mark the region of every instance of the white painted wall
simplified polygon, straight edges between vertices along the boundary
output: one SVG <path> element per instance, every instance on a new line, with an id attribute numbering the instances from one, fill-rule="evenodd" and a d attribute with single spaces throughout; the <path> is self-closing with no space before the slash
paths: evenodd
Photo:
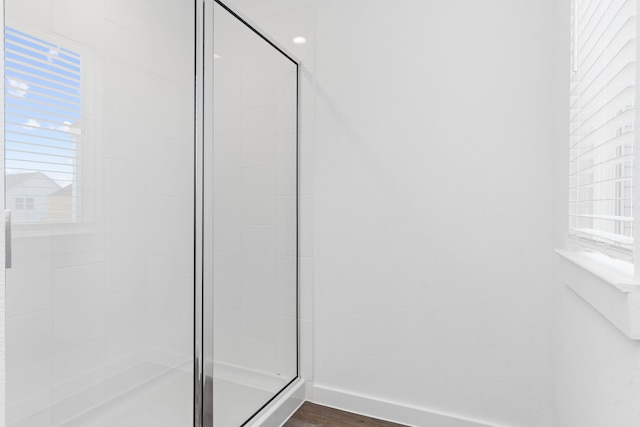
<path id="1" fill-rule="evenodd" d="M 640 342 L 630 339 L 567 285 L 560 277 L 566 278 L 572 267 L 570 263 L 559 260 L 556 264 L 555 296 L 556 302 L 555 311 L 556 315 L 554 333 L 554 397 L 556 408 L 555 425 L 563 427 L 594 427 L 599 426 L 636 427 L 640 419 Z M 581 285 L 594 281 L 594 285 L 600 287 L 605 291 L 612 288 L 610 284 L 595 278 L 589 280 L 585 279 Z"/>
<path id="2" fill-rule="evenodd" d="M 552 425 L 552 414 L 549 340 L 552 268 L 552 169 L 551 165 L 554 35 L 549 23 L 555 11 L 553 1 L 431 1 L 407 0 L 400 2 L 354 0 L 323 2 L 318 11 L 316 86 L 315 236 L 314 381 L 316 396 L 335 390 L 354 396 L 364 396 L 497 425 L 524 427 Z"/>

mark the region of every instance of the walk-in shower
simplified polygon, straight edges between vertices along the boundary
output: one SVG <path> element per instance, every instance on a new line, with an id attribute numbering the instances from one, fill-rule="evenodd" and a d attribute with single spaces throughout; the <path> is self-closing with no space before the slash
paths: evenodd
<path id="1" fill-rule="evenodd" d="M 284 389 L 298 378 L 297 225 L 298 62 L 228 6 L 213 0 L 4 0 L 4 110 L 5 208 L 12 212 L 6 274 L 6 425 L 10 427 L 97 426 L 202 426 L 233 427 L 247 424 Z"/>

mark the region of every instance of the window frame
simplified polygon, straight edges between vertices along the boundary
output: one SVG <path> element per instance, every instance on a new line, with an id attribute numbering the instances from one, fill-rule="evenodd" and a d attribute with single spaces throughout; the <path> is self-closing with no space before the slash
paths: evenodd
<path id="1" fill-rule="evenodd" d="M 631 197 L 631 213 L 632 221 L 622 222 L 618 222 L 618 226 L 612 227 L 618 230 L 620 225 L 625 228 L 632 227 L 633 232 L 632 235 L 633 242 L 629 244 L 631 248 L 626 248 L 610 243 L 606 243 L 607 238 L 603 235 L 599 241 L 597 235 L 587 236 L 581 235 L 578 228 L 574 228 L 572 222 L 571 216 L 579 216 L 579 210 L 572 214 L 571 203 L 585 203 L 579 195 L 575 201 L 572 201 L 571 190 L 572 163 L 577 157 L 573 160 L 569 149 L 567 168 L 567 172 L 569 179 L 567 188 L 569 192 L 567 203 L 568 210 L 567 223 L 568 227 L 567 240 L 569 249 L 573 251 L 586 251 L 604 254 L 608 257 L 622 260 L 633 264 L 634 265 L 639 263 L 638 258 L 640 258 L 640 236 L 635 235 L 640 228 L 639 215 L 634 215 L 633 206 L 640 206 L 640 172 L 636 171 L 636 165 L 640 164 L 638 161 L 638 139 L 635 132 L 640 131 L 638 127 L 640 115 L 640 91 L 639 87 L 640 83 L 640 64 L 635 66 L 634 96 L 633 105 L 627 106 L 616 115 L 613 115 L 614 119 L 631 108 L 634 108 L 633 121 L 633 126 L 630 130 L 626 126 L 616 130 L 616 136 L 630 132 L 634 132 L 632 140 L 632 159 L 633 163 L 631 171 L 631 178 L 627 182 L 632 182 Z M 578 35 L 579 23 L 576 18 L 578 9 L 578 0 L 571 0 L 570 24 L 571 28 L 570 40 L 570 59 L 571 57 L 569 84 L 569 94 L 573 93 L 573 80 L 575 73 L 579 72 L 577 63 L 578 59 L 578 53 L 577 48 L 579 41 Z M 640 11 L 640 0 L 635 0 L 636 14 L 632 15 L 636 21 L 634 38 L 635 48 L 635 63 L 640 57 L 640 38 L 638 37 L 640 30 L 640 22 L 636 16 Z M 626 176 L 625 165 L 620 163 L 622 176 L 616 176 L 621 186 L 615 186 L 615 192 L 622 191 L 627 191 L 626 185 L 622 180 Z M 573 102 L 569 98 L 569 127 L 576 123 L 572 119 L 571 107 L 573 106 Z M 623 206 L 618 213 L 620 217 L 625 217 Z M 619 198 L 614 195 L 612 198 L 618 202 L 626 199 L 622 197 Z M 627 2 L 622 2 L 618 11 L 621 11 Z M 617 95 L 602 105 L 606 107 Z M 593 198 L 585 201 L 601 200 Z M 624 233 L 614 233 L 624 237 Z M 621 28 L 625 27 L 627 21 L 623 21 L 624 23 Z M 569 138 L 569 146 L 572 147 L 572 142 Z M 580 128 L 583 124 L 579 124 L 576 129 Z M 573 133 L 570 127 L 570 138 Z M 612 19 L 613 20 L 617 16 L 617 12 Z M 607 45 L 603 46 L 606 50 Z M 619 52 L 612 56 L 615 57 Z M 594 218 L 598 216 L 594 214 Z M 595 236 L 597 238 L 589 238 Z M 605 85 L 606 88 L 609 82 Z M 578 171 L 583 170 L 579 168 Z"/>
<path id="2" fill-rule="evenodd" d="M 82 123 L 79 138 L 84 139 L 87 133 L 87 121 L 101 123 L 105 119 L 100 116 L 101 111 L 95 103 L 88 103 L 86 97 L 88 84 L 87 80 L 96 76 L 88 70 L 94 66 L 100 66 L 100 61 L 90 47 L 84 46 L 59 35 L 32 28 L 17 22 L 6 21 L 5 26 L 33 37 L 42 40 L 46 43 L 54 44 L 77 54 L 81 60 L 79 77 L 80 81 L 80 119 Z M 86 157 L 85 150 L 85 141 L 81 141 L 76 144 L 74 156 L 75 166 L 75 174 L 72 203 L 73 209 L 71 219 L 67 220 L 58 219 L 38 222 L 20 222 L 13 219 L 12 226 L 16 235 L 25 234 L 34 236 L 41 234 L 40 230 L 47 235 L 53 234 L 67 234 L 85 222 L 84 210 L 85 206 L 82 190 L 83 169 L 87 166 L 83 163 Z M 7 73 L 5 68 L 3 72 L 6 86 Z M 3 154 L 6 162 L 6 142 Z M 95 134 L 95 127 L 101 128 L 101 124 L 96 124 L 93 130 Z M 25 200 L 25 208 L 21 212 L 27 213 Z"/>

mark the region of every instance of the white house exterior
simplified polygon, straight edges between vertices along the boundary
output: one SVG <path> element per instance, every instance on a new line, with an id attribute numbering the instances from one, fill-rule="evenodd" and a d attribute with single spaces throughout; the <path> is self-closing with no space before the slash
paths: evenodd
<path id="1" fill-rule="evenodd" d="M 48 216 L 48 197 L 52 194 L 58 192 L 62 187 L 43 172 L 31 172 L 29 173 L 6 174 L 6 208 L 12 210 L 12 218 L 15 223 L 27 223 L 40 222 L 46 220 Z"/>

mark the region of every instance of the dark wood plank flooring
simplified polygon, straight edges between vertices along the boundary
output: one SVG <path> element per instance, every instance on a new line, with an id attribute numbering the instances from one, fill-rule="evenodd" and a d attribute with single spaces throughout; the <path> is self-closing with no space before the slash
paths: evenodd
<path id="1" fill-rule="evenodd" d="M 283 427 L 378 427 L 406 427 L 399 424 L 389 422 L 360 415 L 308 402 L 304 402 L 303 404 L 286 423 Z"/>

